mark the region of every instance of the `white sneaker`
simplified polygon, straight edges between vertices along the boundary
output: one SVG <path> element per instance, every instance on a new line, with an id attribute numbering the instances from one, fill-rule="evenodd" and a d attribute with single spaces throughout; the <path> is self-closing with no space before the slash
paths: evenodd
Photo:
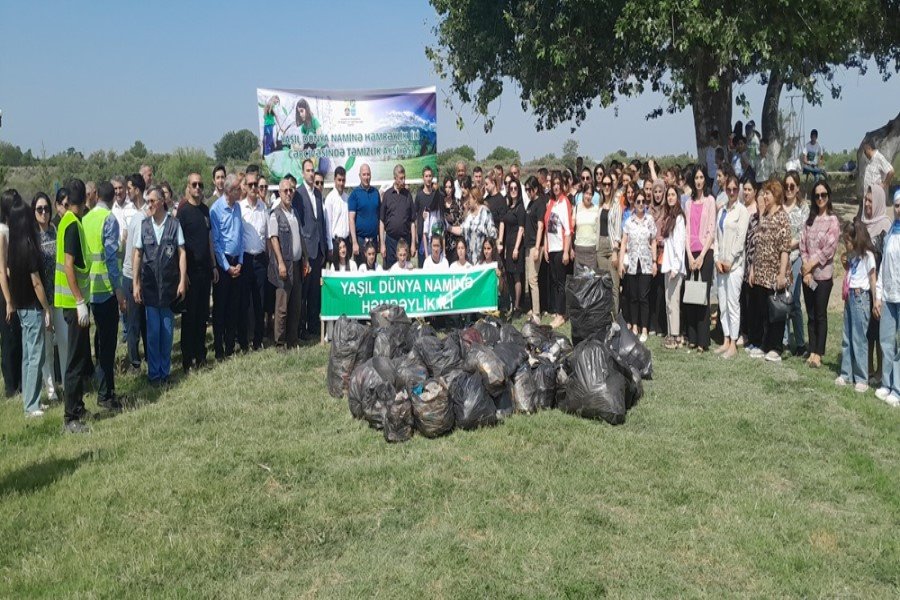
<path id="1" fill-rule="evenodd" d="M 745 345 L 745 341 L 744 336 L 739 336 L 739 337 L 736 342 L 736 346 L 741 347 Z"/>
<path id="2" fill-rule="evenodd" d="M 883 387 L 879 387 L 875 393 L 876 398 L 880 400 L 885 400 L 891 393 L 890 389 Z"/>
<path id="3" fill-rule="evenodd" d="M 845 386 L 849 383 L 842 376 L 838 376 L 834 381 L 835 385 L 840 386 Z"/>
<path id="4" fill-rule="evenodd" d="M 854 385 L 854 390 L 858 393 L 863 393 L 868 392 L 869 388 L 868 384 L 860 382 Z"/>
<path id="5" fill-rule="evenodd" d="M 895 408 L 900 407 L 900 396 L 892 393 L 887 396 L 884 400 L 888 405 Z"/>
<path id="6" fill-rule="evenodd" d="M 55 402 L 58 400 L 58 396 L 56 392 L 52 391 L 48 393 L 48 401 L 51 402 Z"/>
<path id="7" fill-rule="evenodd" d="M 639 340 L 641 343 L 645 343 L 647 341 L 648 337 L 646 334 L 641 334 L 639 338 Z"/>
<path id="8" fill-rule="evenodd" d="M 749 353 L 749 357 L 757 359 L 762 358 L 766 355 L 765 354 L 761 349 L 757 348 L 753 348 Z"/>
<path id="9" fill-rule="evenodd" d="M 37 410 L 26 412 L 26 418 L 36 418 L 43 417 L 45 413 L 44 412 L 43 410 L 37 409 Z"/>
<path id="10" fill-rule="evenodd" d="M 782 358 L 781 355 L 774 351 L 769 351 L 765 356 L 765 361 L 777 363 L 782 362 Z"/>

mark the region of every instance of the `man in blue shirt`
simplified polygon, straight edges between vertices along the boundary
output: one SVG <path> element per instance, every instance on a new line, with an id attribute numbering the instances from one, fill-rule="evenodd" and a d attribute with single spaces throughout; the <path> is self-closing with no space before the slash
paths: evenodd
<path id="1" fill-rule="evenodd" d="M 224 194 L 217 199 L 210 210 L 210 224 L 216 265 L 219 270 L 218 282 L 213 286 L 213 320 L 214 350 L 217 361 L 233 354 L 236 337 L 242 351 L 248 351 L 248 343 L 245 314 L 240 308 L 242 267 L 244 251 L 243 236 L 243 223 L 239 202 L 242 192 L 242 177 L 231 174 L 226 177 L 224 185 Z"/>
<path id="2" fill-rule="evenodd" d="M 360 177 L 360 186 L 353 190 L 348 199 L 349 224 L 352 241 L 352 252 L 357 264 L 365 264 L 364 249 L 367 242 L 372 241 L 376 248 L 380 247 L 378 234 L 379 224 L 380 199 L 378 190 L 370 185 L 371 181 L 371 170 L 368 164 L 362 164 L 359 171 Z"/>

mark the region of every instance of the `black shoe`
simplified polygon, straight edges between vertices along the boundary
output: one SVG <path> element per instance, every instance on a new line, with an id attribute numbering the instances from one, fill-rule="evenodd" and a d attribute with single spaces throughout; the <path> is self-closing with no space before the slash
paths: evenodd
<path id="1" fill-rule="evenodd" d="M 794 356 L 801 357 L 805 359 L 809 357 L 810 353 L 806 346 L 802 346 L 797 348 L 793 351 Z"/>
<path id="2" fill-rule="evenodd" d="M 86 424 L 79 420 L 73 420 L 64 424 L 63 429 L 64 433 L 79 433 L 90 433 L 90 427 L 86 425 Z"/>
<path id="3" fill-rule="evenodd" d="M 98 406 L 106 410 L 114 412 L 119 412 L 123 410 L 123 405 L 117 398 L 113 397 L 107 399 L 98 401 Z"/>

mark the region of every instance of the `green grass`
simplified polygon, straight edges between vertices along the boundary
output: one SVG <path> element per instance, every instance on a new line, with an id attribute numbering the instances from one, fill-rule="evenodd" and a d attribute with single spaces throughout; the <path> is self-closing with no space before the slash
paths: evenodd
<path id="1" fill-rule="evenodd" d="M 345 401 L 328 398 L 324 386 L 326 350 L 317 347 L 286 355 L 269 351 L 238 358 L 177 383 L 169 392 L 142 397 L 137 409 L 95 423 L 89 436 L 62 436 L 60 406 L 39 422 L 23 419 L 20 399 L 5 401 L 0 415 L 0 597 L 439 597 L 772 596 L 896 598 L 900 589 L 900 413 L 874 398 L 833 387 L 839 317 L 834 317 L 825 370 L 808 370 L 797 358 L 776 366 L 741 356 L 734 361 L 663 350 L 651 339 L 657 376 L 625 425 L 616 428 L 553 411 L 511 418 L 496 428 L 392 445 L 349 415 Z M 125 393 L 144 394 L 138 380 L 121 378 L 119 386 Z"/>

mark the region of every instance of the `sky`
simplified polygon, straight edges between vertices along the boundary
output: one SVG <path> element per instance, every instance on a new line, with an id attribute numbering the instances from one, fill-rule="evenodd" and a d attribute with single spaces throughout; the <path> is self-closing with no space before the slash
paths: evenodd
<path id="1" fill-rule="evenodd" d="M 559 154 L 566 139 L 577 139 L 582 154 L 598 159 L 615 150 L 656 155 L 695 151 L 691 111 L 647 121 L 644 116 L 665 101 L 653 93 L 618 103 L 617 109 L 594 109 L 573 135 L 568 123 L 552 131 L 535 132 L 533 115 L 523 110 L 512 82 L 495 105 L 496 124 L 488 135 L 474 112 L 462 107 L 463 130 L 456 128 L 456 116 L 443 105 L 449 82 L 438 80 L 423 50 L 434 41 L 435 10 L 424 0 L 337 1 L 272 1 L 264 3 L 159 0 L 152 2 L 93 0 L 48 1 L 0 0 L 0 139 L 40 154 L 42 146 L 49 155 L 72 146 L 86 153 L 99 149 L 126 150 L 139 138 L 153 151 L 166 152 L 181 146 L 199 147 L 209 152 L 226 131 L 248 128 L 257 133 L 256 88 L 373 89 L 438 86 L 438 150 L 468 143 L 480 159 L 498 145 L 516 148 L 526 160 L 552 152 Z M 845 71 L 838 76 L 844 96 L 815 108 L 795 99 L 794 110 L 806 129 L 817 127 L 825 151 L 857 147 L 864 134 L 897 116 L 900 76 L 884 82 L 873 68 L 864 76 Z M 753 83 L 734 90 L 748 95 L 757 124 L 764 90 Z M 785 92 L 781 108 L 791 110 Z"/>

